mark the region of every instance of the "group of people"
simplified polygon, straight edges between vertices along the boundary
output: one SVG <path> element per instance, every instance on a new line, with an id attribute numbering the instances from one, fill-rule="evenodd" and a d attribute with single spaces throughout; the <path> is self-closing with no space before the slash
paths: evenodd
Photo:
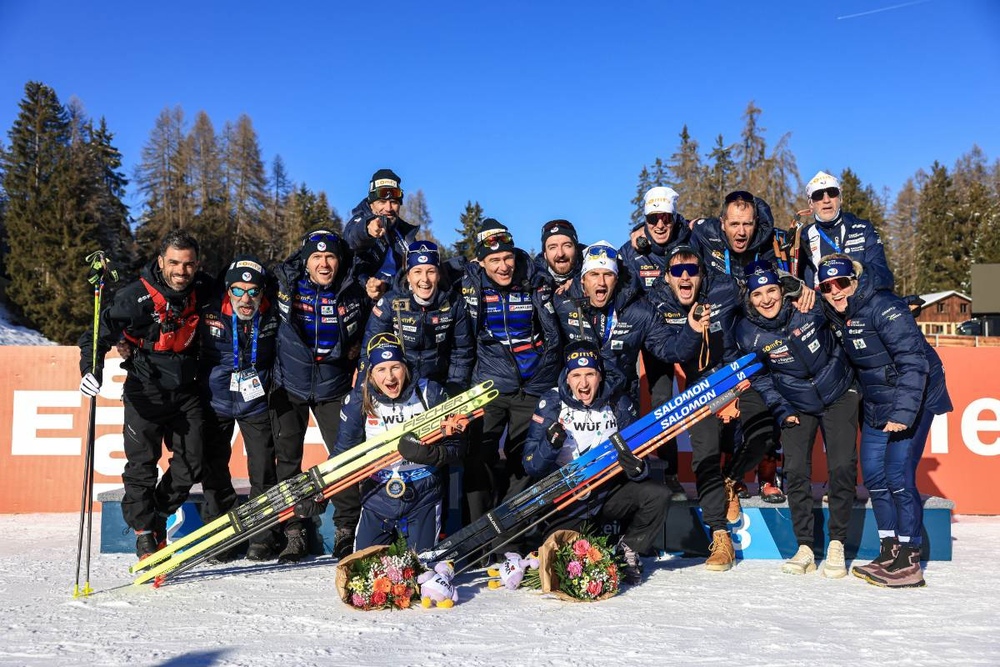
<path id="1" fill-rule="evenodd" d="M 171 231 L 138 279 L 118 289 L 100 315 L 98 331 L 81 337 L 81 391 L 93 397 L 100 391 L 104 355 L 114 347 L 124 359 L 125 455 L 123 515 L 136 534 L 136 554 L 142 559 L 164 543 L 167 520 L 199 480 L 205 490 L 204 518 L 222 516 L 237 503 L 228 464 L 235 426 L 244 436 L 252 495 L 301 472 L 304 436 L 312 412 L 330 455 L 347 451 L 480 382 L 491 381 L 500 394 L 468 429 L 458 426 L 430 445 L 407 433 L 399 441 L 401 461 L 334 495 L 334 557 L 402 536 L 419 552 L 439 540 L 448 466 L 461 463 L 467 521 L 477 520 L 504 499 L 578 457 L 639 417 L 641 355 L 654 407 L 670 399 L 675 381 L 689 383 L 747 352 L 756 352 L 766 366 L 740 398 L 738 420 L 712 416 L 691 427 L 692 468 L 704 522 L 712 533 L 706 569 L 725 572 L 736 562 L 729 524 L 739 519 L 744 477 L 759 466 L 761 492 L 771 501 L 788 499 L 799 549 L 781 568 L 795 575 L 815 571 L 811 463 L 816 430 L 822 429 L 829 469 L 829 542 L 821 572 L 832 578 L 847 576 L 844 548 L 857 479 L 858 421 L 862 417 L 860 461 L 878 525 L 882 551 L 872 563 L 853 567 L 855 575 L 885 587 L 924 585 L 920 564 L 921 503 L 914 476 L 933 416 L 951 409 L 939 358 L 923 339 L 905 302 L 896 296 L 880 239 L 871 224 L 842 210 L 838 179 L 821 171 L 806 186 L 813 220 L 787 233 L 776 228 L 769 204 L 745 190 L 727 194 L 718 216 L 688 222 L 677 210 L 678 193 L 667 187 L 653 187 L 644 196 L 644 220 L 620 248 L 603 240 L 583 245 L 569 220 L 552 220 L 541 226 L 541 253 L 531 258 L 502 223 L 489 217 L 479 227 L 473 260 L 442 259 L 439 249 L 399 216 L 403 195 L 399 175 L 381 168 L 340 236 L 329 229 L 311 230 L 291 257 L 271 268 L 252 255 L 236 256 L 218 281 L 198 270 L 200 248 L 185 230 Z M 626 582 L 639 583 L 642 555 L 649 554 L 672 499 L 682 498 L 675 442 L 656 451 L 665 468 L 664 484 L 650 479 L 648 462 L 624 450 L 618 457 L 625 474 L 559 520 L 575 524 L 600 516 L 624 527 L 618 549 Z M 252 539 L 248 559 L 296 561 L 308 554 L 308 521 L 326 508 L 321 497 L 297 503 L 292 521 Z M 164 440 L 173 457 L 161 479 L 156 466 Z M 773 476 L 780 447 L 784 456 L 784 493 Z"/>

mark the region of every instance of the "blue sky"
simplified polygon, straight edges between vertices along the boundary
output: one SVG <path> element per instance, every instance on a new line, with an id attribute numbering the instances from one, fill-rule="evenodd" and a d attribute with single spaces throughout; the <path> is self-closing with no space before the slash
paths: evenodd
<path id="1" fill-rule="evenodd" d="M 770 146 L 787 131 L 804 181 L 821 168 L 838 172 L 848 166 L 877 188 L 898 189 L 908 176 L 938 160 L 949 166 L 976 142 L 992 161 L 1000 156 L 1000 3 L 995 0 L 862 0 L 819 2 L 379 2 L 216 2 L 176 0 L 168 3 L 0 0 L 0 125 L 5 143 L 27 80 L 39 80 L 54 88 L 63 102 L 78 96 L 91 117 L 106 117 L 131 176 L 156 117 L 164 107 L 181 105 L 190 120 L 204 109 L 218 128 L 246 112 L 253 120 L 267 162 L 280 153 L 293 180 L 325 191 L 344 217 L 365 193 L 371 173 L 386 165 L 401 174 L 405 191 L 424 190 L 438 237 L 451 242 L 466 200 L 479 200 L 487 214 L 508 223 L 521 247 L 538 248 L 541 223 L 560 216 L 576 223 L 583 241 L 624 241 L 638 174 L 643 165 L 674 152 L 683 123 L 706 153 L 718 134 L 735 142 L 749 99 L 760 107 Z M 128 203 L 139 214 L 134 190 Z"/>

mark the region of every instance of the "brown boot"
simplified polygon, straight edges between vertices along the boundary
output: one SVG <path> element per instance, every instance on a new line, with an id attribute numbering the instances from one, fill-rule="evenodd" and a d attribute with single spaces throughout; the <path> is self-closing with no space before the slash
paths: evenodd
<path id="1" fill-rule="evenodd" d="M 777 483 L 777 470 L 778 458 L 766 457 L 759 464 L 757 470 L 761 499 L 765 502 L 771 504 L 778 504 L 786 502 L 786 498 Z"/>
<path id="2" fill-rule="evenodd" d="M 866 580 L 874 585 L 891 588 L 921 587 L 926 585 L 922 573 L 920 562 L 920 547 L 904 543 L 900 545 L 898 553 L 894 561 L 878 572 L 868 575 Z"/>
<path id="3" fill-rule="evenodd" d="M 881 573 L 884 568 L 895 560 L 900 544 L 895 537 L 886 537 L 881 539 L 880 552 L 873 561 L 865 565 L 855 565 L 851 570 L 853 575 L 862 579 L 866 579 L 871 575 Z"/>
<path id="4" fill-rule="evenodd" d="M 727 571 L 733 567 L 735 560 L 735 550 L 729 532 L 725 530 L 715 530 L 713 533 L 713 541 L 710 547 L 711 554 L 705 562 L 705 568 L 710 571 Z"/>
<path id="5" fill-rule="evenodd" d="M 728 478 L 725 481 L 725 486 L 727 501 L 726 518 L 729 523 L 737 523 L 740 519 L 742 510 L 739 496 L 736 490 L 736 481 Z"/>

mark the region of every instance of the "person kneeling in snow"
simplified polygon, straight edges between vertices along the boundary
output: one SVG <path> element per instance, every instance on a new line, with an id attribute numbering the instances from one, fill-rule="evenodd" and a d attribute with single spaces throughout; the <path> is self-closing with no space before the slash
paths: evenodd
<path id="1" fill-rule="evenodd" d="M 564 367 L 557 387 L 544 393 L 531 419 L 523 460 L 526 472 L 534 478 L 541 478 L 572 461 L 637 419 L 636 405 L 628 395 L 604 382 L 600 351 L 590 342 L 578 342 L 567 345 L 564 355 Z M 619 521 L 625 528 L 617 549 L 624 564 L 622 575 L 626 582 L 634 585 L 641 581 L 641 562 L 638 555 L 649 552 L 652 542 L 663 524 L 670 501 L 670 490 L 648 479 L 648 465 L 631 453 L 619 453 L 618 462 L 625 473 L 582 500 L 585 512 L 575 506 L 551 528 L 580 528 L 585 521 L 597 515 L 601 521 Z"/>

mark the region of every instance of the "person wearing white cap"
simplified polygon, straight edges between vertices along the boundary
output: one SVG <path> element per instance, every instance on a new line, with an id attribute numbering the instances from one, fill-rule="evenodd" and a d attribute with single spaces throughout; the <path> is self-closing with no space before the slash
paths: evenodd
<path id="1" fill-rule="evenodd" d="M 894 278 L 888 264 L 881 238 L 870 221 L 861 219 L 842 209 L 842 193 L 839 180 L 830 174 L 820 170 L 807 184 L 806 193 L 810 200 L 809 209 L 815 219 L 798 229 L 795 246 L 799 254 L 799 275 L 810 287 L 818 286 L 817 267 L 822 257 L 832 253 L 843 253 L 863 263 L 868 269 L 877 289 L 893 290 Z"/>
<path id="2" fill-rule="evenodd" d="M 654 307 L 637 287 L 619 280 L 619 254 L 607 241 L 600 241 L 584 249 L 581 274 L 564 294 L 556 294 L 553 300 L 560 326 L 566 339 L 590 341 L 600 349 L 608 382 L 619 387 L 638 402 L 639 385 L 636 367 L 640 349 L 645 349 L 666 365 L 684 361 L 696 356 L 701 343 L 702 331 L 708 322 L 708 312 L 695 319 L 693 310 L 687 327 L 671 329 L 663 325 Z"/>

